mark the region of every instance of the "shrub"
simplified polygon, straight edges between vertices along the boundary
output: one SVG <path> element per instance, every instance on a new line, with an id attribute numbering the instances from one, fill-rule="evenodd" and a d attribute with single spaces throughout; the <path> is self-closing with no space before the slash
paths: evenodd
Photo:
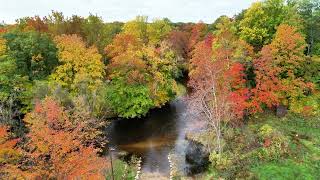
<path id="1" fill-rule="evenodd" d="M 135 171 L 134 164 L 134 160 L 130 160 L 132 161 L 129 163 L 124 162 L 118 159 L 117 159 L 113 161 L 113 167 L 114 179 L 117 180 L 123 180 L 121 179 L 131 180 L 135 179 L 136 169 Z M 110 168 L 106 173 L 106 179 L 112 179 L 112 173 Z"/>
<path id="2" fill-rule="evenodd" d="M 297 101 L 292 102 L 290 109 L 293 112 L 298 114 L 302 114 L 304 116 L 315 116 L 320 115 L 320 92 L 318 92 L 304 98 L 302 98 Z"/>
<path id="3" fill-rule="evenodd" d="M 289 139 L 280 132 L 275 129 L 271 126 L 267 124 L 264 124 L 259 130 L 258 135 L 261 140 L 262 140 L 263 146 L 263 147 L 258 150 L 256 155 L 257 155 L 259 159 L 264 160 L 269 160 L 267 161 L 273 160 L 277 160 L 288 152 L 289 140 Z"/>
<path id="4" fill-rule="evenodd" d="M 232 165 L 232 160 L 230 156 L 226 154 L 222 153 L 223 154 L 218 154 L 215 152 L 211 152 L 209 158 L 209 159 L 212 164 L 216 169 L 222 171 L 220 170 L 224 170 L 226 169 Z"/>

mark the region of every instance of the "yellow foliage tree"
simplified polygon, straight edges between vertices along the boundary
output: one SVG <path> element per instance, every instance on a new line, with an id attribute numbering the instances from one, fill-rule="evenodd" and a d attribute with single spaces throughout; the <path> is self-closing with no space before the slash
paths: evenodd
<path id="1" fill-rule="evenodd" d="M 87 48 L 85 44 L 79 36 L 73 35 L 62 35 L 56 37 L 55 41 L 59 50 L 58 53 L 59 60 L 61 64 L 55 71 L 52 75 L 53 80 L 60 84 L 62 87 L 66 87 L 74 91 L 76 91 L 85 84 L 89 90 L 93 91 L 97 89 L 102 82 L 102 79 L 104 75 L 104 66 L 102 60 L 101 61 L 102 56 L 98 52 L 97 48 L 92 46 L 92 47 Z"/>

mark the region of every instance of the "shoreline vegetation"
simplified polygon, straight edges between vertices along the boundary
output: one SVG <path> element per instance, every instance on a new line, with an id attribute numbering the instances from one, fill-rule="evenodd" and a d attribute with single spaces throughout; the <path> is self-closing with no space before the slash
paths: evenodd
<path id="1" fill-rule="evenodd" d="M 87 17 L 76 16 L 66 17 L 61 12 L 53 11 L 47 16 L 22 17 L 13 24 L 0 24 L 0 179 L 110 179 L 112 175 L 117 179 L 148 179 L 153 178 L 192 179 L 320 179 L 320 4 L 318 0 L 263 0 L 252 4 L 249 8 L 231 17 L 223 15 L 210 24 L 200 23 L 173 23 L 167 18 L 149 21 L 147 16 L 138 16 L 134 19 L 125 23 L 120 22 L 106 23 L 99 16 L 91 14 Z M 193 118 L 191 126 L 198 131 L 187 132 L 186 139 L 194 144 L 187 147 L 185 155 L 170 153 L 166 158 L 170 166 L 170 174 L 144 173 L 141 169 L 144 160 L 136 155 L 121 157 L 108 152 L 110 140 L 105 129 L 110 125 L 114 118 L 130 120 L 143 118 L 152 110 L 161 108 L 179 98 L 186 102 L 187 106 L 186 114 Z M 194 172 L 187 175 L 181 172 L 178 159 L 193 162 Z"/>

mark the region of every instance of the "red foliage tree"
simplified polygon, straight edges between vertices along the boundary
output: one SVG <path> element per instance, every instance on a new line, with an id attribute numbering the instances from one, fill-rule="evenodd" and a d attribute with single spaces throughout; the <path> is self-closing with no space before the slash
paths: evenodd
<path id="1" fill-rule="evenodd" d="M 225 46 L 221 46 L 221 42 L 219 38 L 215 38 L 208 36 L 205 40 L 197 44 L 193 53 L 193 57 L 191 60 L 191 70 L 189 75 L 190 79 L 189 84 L 193 91 L 190 104 L 191 109 L 193 113 L 199 115 L 201 119 L 205 119 L 210 127 L 213 129 L 216 134 L 216 149 L 220 154 L 222 149 L 221 144 L 221 122 L 238 122 L 233 120 L 241 119 L 243 117 L 245 109 L 247 108 L 248 90 L 245 86 L 245 77 L 243 65 L 233 60 L 235 51 L 230 51 Z M 220 51 L 228 52 L 229 55 L 220 56 Z"/>
<path id="2" fill-rule="evenodd" d="M 168 36 L 168 41 L 171 45 L 172 47 L 176 52 L 178 54 L 183 58 L 186 59 L 188 58 L 189 50 L 188 44 L 189 38 L 189 33 L 187 32 L 182 31 L 178 30 L 173 30 Z"/>
<path id="3" fill-rule="evenodd" d="M 168 41 L 172 46 L 175 51 L 187 62 L 192 58 L 192 52 L 197 44 L 198 43 L 204 39 L 207 31 L 207 27 L 204 23 L 200 22 L 201 23 L 193 24 L 187 24 L 182 27 L 181 26 L 181 30 L 175 30 L 171 32 L 168 36 Z"/>
<path id="4" fill-rule="evenodd" d="M 38 16 L 33 17 L 27 18 L 26 23 L 27 21 L 27 28 L 28 28 L 32 29 L 38 32 L 48 32 L 48 24 Z"/>
<path id="5" fill-rule="evenodd" d="M 189 39 L 188 46 L 189 52 L 190 52 L 195 48 L 196 44 L 203 40 L 204 40 L 207 31 L 207 27 L 204 23 L 200 22 L 199 23 L 192 25 Z"/>
<path id="6" fill-rule="evenodd" d="M 254 60 L 254 65 L 256 77 L 256 87 L 252 89 L 252 111 L 262 111 L 261 105 L 265 105 L 268 107 L 276 106 L 280 104 L 285 105 L 290 107 L 293 104 L 297 104 L 299 100 L 305 97 L 305 92 L 312 91 L 313 87 L 313 84 L 303 79 L 301 71 L 302 63 L 307 60 L 304 54 L 305 44 L 304 38 L 298 33 L 296 28 L 288 25 L 280 25 L 271 44 L 264 47 L 261 52 L 261 56 Z"/>
<path id="7" fill-rule="evenodd" d="M 279 67 L 276 67 L 272 66 L 272 60 L 271 49 L 267 46 L 262 49 L 261 53 L 261 57 L 254 60 L 254 65 L 256 77 L 255 78 L 256 83 L 256 87 L 251 90 L 252 94 L 250 111 L 254 113 L 257 112 L 261 112 L 262 110 L 261 105 L 264 104 L 268 107 L 270 108 L 275 105 L 279 105 L 279 99 L 277 93 L 278 92 L 284 88 L 281 83 L 277 75 L 280 71 Z"/>
<path id="8" fill-rule="evenodd" d="M 230 81 L 226 81 L 224 82 L 229 84 L 229 95 L 228 100 L 230 103 L 232 115 L 233 113 L 235 117 L 239 119 L 242 119 L 245 114 L 244 114 L 249 105 L 247 100 L 249 99 L 248 95 L 249 91 L 245 84 L 246 84 L 245 76 L 246 76 L 244 72 L 245 70 L 244 66 L 240 63 L 236 62 L 234 64 L 233 62 L 229 69 L 225 72 L 224 79 L 228 79 Z"/>

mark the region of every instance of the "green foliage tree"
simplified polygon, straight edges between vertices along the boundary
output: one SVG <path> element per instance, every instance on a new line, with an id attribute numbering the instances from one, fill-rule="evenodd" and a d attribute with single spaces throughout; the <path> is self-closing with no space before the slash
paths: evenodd
<path id="1" fill-rule="evenodd" d="M 130 21 L 124 24 L 123 29 L 123 33 L 133 35 L 145 44 L 147 45 L 147 44 L 156 46 L 160 44 L 162 40 L 164 40 L 172 29 L 171 24 L 171 22 L 167 19 L 157 19 L 150 23 L 148 23 L 148 17 L 144 16 L 137 16 L 135 20 Z"/>
<path id="2" fill-rule="evenodd" d="M 27 112 L 30 107 L 32 97 L 29 96 L 30 87 L 32 86 L 33 80 L 44 79 L 48 76 L 57 64 L 56 52 L 56 48 L 50 38 L 45 34 L 41 34 L 34 32 L 9 32 L 1 39 L 0 66 L 0 103 L 1 119 L 4 123 L 8 124 L 14 128 L 17 128 L 21 125 L 17 119 L 22 114 Z M 16 133 L 22 133 L 20 131 Z"/>
<path id="3" fill-rule="evenodd" d="M 311 82 L 315 84 L 317 89 L 320 90 L 320 57 L 314 56 L 316 57 L 307 57 L 305 62 L 303 64 L 301 68 L 301 71 L 303 71 L 304 77 L 305 80 Z"/>
<path id="4" fill-rule="evenodd" d="M 103 50 L 107 44 L 106 40 L 108 40 L 108 33 L 105 25 L 101 17 L 99 17 L 96 15 L 94 15 L 90 14 L 85 20 L 85 21 L 83 25 L 84 39 L 87 43 L 90 46 L 94 45 L 98 48 L 99 52 L 103 52 Z"/>
<path id="5" fill-rule="evenodd" d="M 8 52 L 11 57 L 15 59 L 15 63 L 17 67 L 16 73 L 22 76 L 27 76 L 31 80 L 36 80 L 43 79 L 50 75 L 53 70 L 58 64 L 57 53 L 57 49 L 55 45 L 51 39 L 49 35 L 31 31 L 29 32 L 10 32 L 4 35 L 4 37 L 6 40 L 9 51 Z"/>
<path id="6" fill-rule="evenodd" d="M 0 122 L 9 125 L 13 125 L 16 123 L 12 120 L 21 113 L 19 110 L 18 101 L 23 97 L 22 94 L 26 89 L 27 84 L 29 80 L 16 73 L 18 70 L 16 64 L 15 59 L 10 56 L 7 49 L 6 45 L 6 41 L 0 37 Z"/>
<path id="7" fill-rule="evenodd" d="M 155 46 L 143 44 L 142 40 L 135 35 L 123 33 L 116 36 L 112 44 L 107 47 L 106 50 L 111 59 L 111 63 L 107 66 L 108 76 L 111 81 L 106 92 L 111 105 L 116 112 L 118 114 L 123 117 L 137 117 L 145 115 L 151 107 L 160 107 L 163 105 L 175 96 L 176 87 L 176 83 L 174 79 L 178 76 L 179 72 L 177 65 L 177 59 L 175 53 L 171 50 L 167 44 L 163 43 L 159 44 L 159 48 L 153 47 Z M 123 102 L 127 102 L 125 106 L 124 107 Z"/>
<path id="8" fill-rule="evenodd" d="M 223 15 L 219 17 L 213 22 L 215 23 L 210 24 L 208 28 L 210 32 L 211 31 L 212 32 L 218 30 L 218 29 L 217 25 L 223 23 L 224 20 L 225 22 L 225 19 L 231 19 L 227 16 L 225 15 Z"/>
<path id="9" fill-rule="evenodd" d="M 140 84 L 127 84 L 123 79 L 119 78 L 120 79 L 113 79 L 106 92 L 108 100 L 111 105 L 113 109 L 120 117 L 131 118 L 144 116 L 149 110 L 151 108 L 155 105 L 154 104 L 151 98 L 149 89 L 145 86 Z"/>
<path id="10" fill-rule="evenodd" d="M 258 2 L 254 3 L 250 8 L 246 10 L 244 16 L 241 20 L 239 25 L 240 33 L 240 37 L 252 45 L 258 50 L 262 48 L 263 45 L 270 43 L 276 31 L 276 29 L 281 23 L 285 23 L 293 25 L 297 25 L 299 18 L 291 8 L 290 10 L 290 6 L 286 6 L 284 0 L 265 0 L 267 1 Z"/>
<path id="11" fill-rule="evenodd" d="M 297 10 L 301 17 L 304 28 L 304 32 L 307 36 L 306 39 L 309 46 L 308 45 L 307 55 L 320 55 L 320 2 L 317 0 L 294 0 L 290 3 L 294 3 L 297 7 Z"/>
<path id="12" fill-rule="evenodd" d="M 157 19 L 152 22 L 153 23 L 148 24 L 148 28 L 147 31 L 148 35 L 149 43 L 153 45 L 160 45 L 161 41 L 165 39 L 172 30 L 171 23 L 168 19 Z"/>
<path id="13" fill-rule="evenodd" d="M 48 28 L 50 33 L 56 35 L 66 34 L 67 32 L 67 28 L 66 19 L 63 14 L 62 12 L 55 11 L 51 11 L 53 12 L 45 18 L 46 23 L 48 24 Z"/>

